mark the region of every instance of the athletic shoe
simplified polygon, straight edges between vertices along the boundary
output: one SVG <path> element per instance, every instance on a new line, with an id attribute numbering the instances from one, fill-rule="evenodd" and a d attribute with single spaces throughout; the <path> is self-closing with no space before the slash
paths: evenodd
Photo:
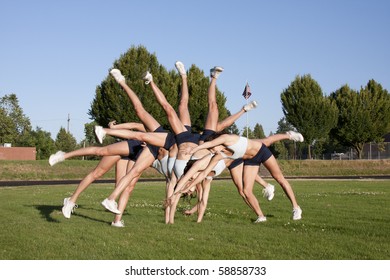
<path id="1" fill-rule="evenodd" d="M 153 81 L 153 77 L 151 73 L 148 71 L 146 72 L 145 72 L 143 76 L 143 80 L 145 81 L 145 84 L 148 84 Z"/>
<path id="2" fill-rule="evenodd" d="M 103 128 L 102 126 L 95 126 L 95 134 L 100 144 L 102 144 L 104 139 L 106 135 L 106 133 Z"/>
<path id="3" fill-rule="evenodd" d="M 271 201 L 273 199 L 274 195 L 275 188 L 274 185 L 270 184 L 268 184 L 263 190 L 263 196 L 269 201 Z"/>
<path id="4" fill-rule="evenodd" d="M 184 64 L 180 61 L 177 61 L 175 64 L 175 66 L 180 75 L 187 75 L 186 72 Z"/>
<path id="5" fill-rule="evenodd" d="M 71 215 L 74 211 L 74 209 L 78 207 L 78 205 L 71 201 L 70 202 L 70 197 L 66 198 L 65 198 L 63 203 L 64 205 L 62 209 L 62 214 L 63 212 L 64 217 L 69 219 Z"/>
<path id="6" fill-rule="evenodd" d="M 110 73 L 118 83 L 119 83 L 123 81 L 125 81 L 125 77 L 122 75 L 120 70 L 116 69 L 112 69 L 110 72 Z"/>
<path id="7" fill-rule="evenodd" d="M 65 160 L 65 156 L 64 158 L 65 152 L 59 151 L 57 153 L 53 154 L 49 157 L 49 162 L 50 166 L 52 166 L 56 164 Z"/>
<path id="8" fill-rule="evenodd" d="M 292 214 L 293 212 L 293 220 L 299 220 L 301 219 L 302 211 L 300 207 L 299 206 L 296 208 L 294 208 Z"/>
<path id="9" fill-rule="evenodd" d="M 111 226 L 116 227 L 120 227 L 118 228 L 122 227 L 125 227 L 124 222 L 123 220 L 119 220 L 121 221 L 113 222 L 112 221 Z"/>
<path id="10" fill-rule="evenodd" d="M 257 102 L 255 101 L 253 101 L 249 103 L 244 106 L 243 107 L 244 111 L 247 112 L 257 107 Z"/>
<path id="11" fill-rule="evenodd" d="M 265 216 L 259 216 L 255 222 L 253 223 L 258 223 L 265 222 L 267 220 Z"/>
<path id="12" fill-rule="evenodd" d="M 223 72 L 224 69 L 222 67 L 216 66 L 214 68 L 210 69 L 210 77 L 217 79 L 219 76 L 221 72 Z"/>
<path id="13" fill-rule="evenodd" d="M 121 214 L 121 213 L 117 208 L 117 204 L 115 200 L 110 200 L 106 198 L 101 204 L 108 210 L 113 213 L 116 214 Z"/>
<path id="14" fill-rule="evenodd" d="M 296 142 L 303 142 L 304 140 L 304 139 L 301 133 L 293 131 L 288 131 L 287 133 L 289 136 L 291 141 L 292 140 Z"/>

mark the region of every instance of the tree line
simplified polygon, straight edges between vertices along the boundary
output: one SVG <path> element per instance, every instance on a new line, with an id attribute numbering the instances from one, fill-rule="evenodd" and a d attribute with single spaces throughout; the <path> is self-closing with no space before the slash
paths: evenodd
<path id="1" fill-rule="evenodd" d="M 281 100 L 284 116 L 278 123 L 278 129 L 273 133 L 281 133 L 291 130 L 297 130 L 305 136 L 305 143 L 276 143 L 271 148 L 276 157 L 285 159 L 298 158 L 312 158 L 321 154 L 325 151 L 345 151 L 353 147 L 361 159 L 364 144 L 368 142 L 383 142 L 383 136 L 390 131 L 390 93 L 373 79 L 368 81 L 367 85 L 359 90 L 352 89 L 345 84 L 326 97 L 320 86 L 310 75 L 301 76 L 297 76 L 281 94 Z M 14 146 L 35 146 L 37 150 L 37 159 L 46 159 L 57 150 L 70 151 L 83 146 L 98 145 L 92 128 L 97 124 L 107 126 L 110 121 L 115 120 L 119 123 L 139 121 L 132 104 L 126 94 L 112 77 L 108 75 L 96 88 L 95 95 L 88 113 L 93 121 L 85 125 L 85 139 L 79 144 L 72 134 L 61 127 L 55 139 L 51 139 L 51 134 L 38 127 L 32 128 L 29 118 L 24 114 L 14 93 L 0 97 L 0 143 L 10 143 Z M 142 76 L 146 69 L 153 73 L 153 78 L 174 108 L 177 108 L 180 91 L 180 76 L 173 70 L 169 71 L 159 63 L 156 55 L 151 53 L 143 46 L 133 46 L 113 62 L 113 67 L 121 70 L 129 85 L 138 95 L 145 108 L 168 130 L 169 125 L 166 115 L 154 98 L 150 88 L 143 83 Z M 210 77 L 195 65 L 188 67 L 189 108 L 194 132 L 201 132 L 207 115 L 207 91 Z M 247 127 L 240 131 L 235 124 L 227 129 L 228 133 L 241 134 L 250 138 L 265 138 L 263 127 L 257 123 L 253 129 Z M 217 101 L 220 119 L 224 119 L 232 113 L 226 108 L 226 96 L 217 88 Z M 108 137 L 103 144 L 114 143 L 116 139 Z"/>

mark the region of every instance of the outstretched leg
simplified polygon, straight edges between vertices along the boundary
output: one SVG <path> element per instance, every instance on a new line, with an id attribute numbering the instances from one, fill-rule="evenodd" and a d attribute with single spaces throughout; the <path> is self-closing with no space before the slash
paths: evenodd
<path id="1" fill-rule="evenodd" d="M 99 162 L 95 169 L 88 174 L 79 184 L 73 194 L 69 197 L 64 199 L 64 205 L 62 209 L 62 212 L 65 218 L 70 218 L 72 212 L 75 207 L 77 207 L 76 203 L 78 198 L 82 192 L 86 189 L 96 180 L 102 176 L 111 169 L 114 165 L 116 163 L 120 160 L 121 156 L 104 156 Z"/>
<path id="2" fill-rule="evenodd" d="M 259 218 L 255 221 L 258 222 L 262 222 L 266 221 L 266 219 L 260 208 L 259 203 L 253 192 L 253 188 L 255 180 L 256 175 L 257 175 L 259 170 L 259 166 L 245 165 L 244 164 L 243 181 L 243 190 L 246 197 L 252 208 L 258 217 Z"/>
<path id="3" fill-rule="evenodd" d="M 183 132 L 187 131 L 187 130 L 184 125 L 181 121 L 176 112 L 171 105 L 167 100 L 165 96 L 162 92 L 154 82 L 152 76 L 148 71 L 144 76 L 144 80 L 146 80 L 146 83 L 150 84 L 153 92 L 157 100 L 167 114 L 167 118 L 173 131 L 176 135 Z"/>
<path id="4" fill-rule="evenodd" d="M 191 126 L 191 121 L 190 114 L 188 109 L 189 97 L 188 85 L 187 80 L 187 76 L 183 62 L 177 61 L 175 65 L 181 77 L 182 82 L 181 83 L 180 101 L 178 107 L 179 117 L 184 126 L 192 127 Z"/>
<path id="5" fill-rule="evenodd" d="M 287 181 L 283 175 L 277 162 L 274 156 L 271 156 L 270 158 L 266 160 L 263 164 L 265 166 L 272 176 L 280 185 L 289 199 L 293 207 L 293 220 L 297 220 L 301 218 L 301 214 L 302 212 L 297 202 L 293 191 L 291 186 L 288 181 Z"/>
<path id="6" fill-rule="evenodd" d="M 111 69 L 110 73 L 124 90 L 127 94 L 131 101 L 134 107 L 134 109 L 137 115 L 141 121 L 149 131 L 155 131 L 160 125 L 154 117 L 147 112 L 143 106 L 137 95 L 135 93 L 127 84 L 125 78 L 118 69 Z"/>

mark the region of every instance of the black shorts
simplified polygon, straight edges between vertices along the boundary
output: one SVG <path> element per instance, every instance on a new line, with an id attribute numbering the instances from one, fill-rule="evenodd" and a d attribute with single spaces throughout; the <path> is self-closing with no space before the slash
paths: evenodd
<path id="1" fill-rule="evenodd" d="M 192 132 L 192 127 L 187 125 L 184 125 L 188 132 Z"/>
<path id="2" fill-rule="evenodd" d="M 245 161 L 241 158 L 237 158 L 239 159 L 235 159 L 229 166 L 228 169 L 230 170 L 236 167 L 244 162 Z"/>
<path id="3" fill-rule="evenodd" d="M 267 160 L 272 156 L 273 156 L 272 152 L 263 144 L 259 151 L 253 158 L 247 159 L 244 160 L 244 165 L 257 166 L 258 166 L 262 163 L 263 163 Z"/>
<path id="4" fill-rule="evenodd" d="M 154 131 L 155 132 L 162 132 L 167 133 L 166 141 L 165 142 L 163 148 L 167 150 L 169 150 L 176 142 L 174 134 L 168 131 L 164 130 L 165 129 L 161 126 Z"/>
<path id="5" fill-rule="evenodd" d="M 216 131 L 207 129 L 204 129 L 202 134 L 200 136 L 200 141 L 205 141 L 205 140 L 208 136 L 213 135 L 217 132 Z"/>
<path id="6" fill-rule="evenodd" d="M 176 138 L 176 142 L 179 146 L 180 145 L 184 143 L 190 142 L 191 143 L 198 144 L 200 136 L 199 134 L 194 134 L 187 131 L 180 133 L 175 136 Z"/>
<path id="7" fill-rule="evenodd" d="M 158 154 L 160 147 L 154 146 L 155 145 L 150 145 L 148 144 L 147 146 L 149 149 L 152 155 L 153 155 L 156 160 L 158 156 Z"/>
<path id="8" fill-rule="evenodd" d="M 142 142 L 137 140 L 129 139 L 127 142 L 129 150 L 129 154 L 128 156 L 130 160 L 134 160 L 135 161 L 139 156 L 143 149 Z"/>

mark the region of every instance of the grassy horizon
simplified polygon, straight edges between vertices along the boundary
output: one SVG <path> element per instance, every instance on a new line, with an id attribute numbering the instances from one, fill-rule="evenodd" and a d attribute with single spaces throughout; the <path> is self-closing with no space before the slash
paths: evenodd
<path id="1" fill-rule="evenodd" d="M 49 165 L 47 160 L 28 161 L 14 161 L 0 160 L 0 180 L 6 181 L 11 180 L 52 180 L 81 179 L 96 167 L 99 161 L 81 160 L 69 160 L 59 163 L 52 167 Z M 390 160 L 355 160 L 351 161 L 329 160 L 280 160 L 278 162 L 285 176 L 328 176 L 379 175 L 390 175 Z M 159 177 L 163 178 L 157 171 L 152 168 L 148 168 L 142 175 L 143 178 Z M 114 167 L 101 178 L 115 178 Z M 259 175 L 269 177 L 269 173 L 261 166 Z M 219 176 L 224 177 L 230 177 L 226 170 Z"/>

